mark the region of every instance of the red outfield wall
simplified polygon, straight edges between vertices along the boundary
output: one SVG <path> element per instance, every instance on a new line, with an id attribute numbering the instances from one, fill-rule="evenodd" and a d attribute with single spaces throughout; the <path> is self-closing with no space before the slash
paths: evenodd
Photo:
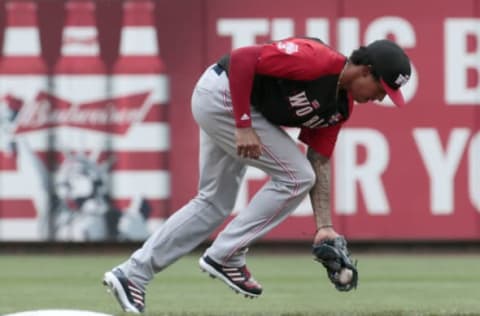
<path id="1" fill-rule="evenodd" d="M 341 134 L 333 159 L 332 208 L 336 228 L 351 239 L 480 239 L 480 15 L 478 1 L 437 1 L 434 13 L 428 5 L 409 0 L 394 4 L 374 0 L 314 1 L 240 1 L 208 0 L 200 1 L 174 0 L 168 1 L 152 1 L 151 11 L 158 47 L 158 55 L 164 67 L 159 73 L 168 78 L 168 95 L 162 101 L 168 115 L 164 116 L 153 110 L 139 125 L 165 121 L 170 131 L 159 130 L 169 141 L 169 147 L 156 146 L 140 149 L 133 145 L 114 149 L 125 164 L 114 164 L 113 170 L 126 170 L 135 174 L 165 168 L 169 181 L 153 178 L 131 178 L 135 188 L 144 188 L 149 192 L 158 185 L 163 194 L 152 193 L 145 198 L 153 210 L 149 216 L 156 225 L 196 194 L 198 131 L 189 110 L 190 95 L 196 80 L 205 67 L 232 48 L 295 35 L 319 37 L 347 55 L 355 48 L 381 37 L 392 38 L 404 48 L 413 61 L 414 75 L 404 91 L 408 105 L 400 110 L 387 104 L 368 104 L 357 106 L 351 119 Z M 123 1 L 103 0 L 93 1 L 99 48 L 98 55 L 106 66 L 105 75 L 109 77 L 121 49 L 120 41 L 124 14 Z M 64 1 L 37 1 L 38 28 L 41 44 L 41 56 L 50 72 L 62 54 L 65 11 Z M 310 239 L 315 230 L 307 199 L 291 217 L 266 237 L 270 239 Z M 31 212 L 23 212 L 19 199 L 2 192 L 0 187 L 0 215 L 3 219 L 0 230 L 3 239 L 21 239 L 22 234 L 8 235 L 6 225 L 13 221 L 22 228 L 20 219 L 39 217 L 34 205 Z M 247 174 L 237 201 L 236 211 L 242 208 L 266 179 L 260 171 L 251 169 Z M 7 26 L 7 1 L 1 0 L 0 8 L 0 48 L 5 56 L 5 30 Z M 119 188 L 119 193 L 113 197 L 123 214 L 134 199 Z M 140 142 L 152 142 L 147 131 Z M 0 169 L 0 179 L 5 177 L 6 166 Z M 137 161 L 150 160 L 147 168 Z M 162 157 L 162 161 L 154 161 L 156 153 Z M 43 151 L 33 149 L 34 154 L 41 156 Z M 37 235 L 31 235 L 30 239 L 42 239 Z M 55 160 L 59 166 L 64 158 Z M 44 238 L 55 238 L 51 233 Z"/>

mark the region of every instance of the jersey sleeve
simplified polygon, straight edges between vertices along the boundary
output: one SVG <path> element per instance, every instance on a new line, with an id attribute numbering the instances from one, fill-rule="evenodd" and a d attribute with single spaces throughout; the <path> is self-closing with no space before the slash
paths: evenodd
<path id="1" fill-rule="evenodd" d="M 330 158 L 333 152 L 337 139 L 340 129 L 343 124 L 337 124 L 337 125 L 321 128 L 314 129 L 302 128 L 298 138 L 318 153 L 328 158 Z"/>
<path id="2" fill-rule="evenodd" d="M 248 46 L 231 51 L 229 70 L 229 84 L 236 127 L 241 128 L 251 127 L 250 99 L 256 68 L 261 49 L 261 46 Z"/>

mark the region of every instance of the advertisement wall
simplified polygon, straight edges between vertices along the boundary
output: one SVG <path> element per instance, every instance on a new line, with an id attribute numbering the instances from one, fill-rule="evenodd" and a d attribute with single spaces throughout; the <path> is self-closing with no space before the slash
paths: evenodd
<path id="1" fill-rule="evenodd" d="M 0 240 L 65 240 L 76 241 L 117 240 L 142 240 L 168 217 L 196 194 L 198 174 L 198 129 L 190 113 L 190 98 L 195 81 L 205 68 L 231 49 L 292 36 L 317 36 L 347 56 L 356 48 L 379 38 L 390 38 L 403 47 L 412 60 L 413 77 L 404 89 L 407 105 L 399 110 L 388 101 L 357 105 L 350 120 L 341 132 L 332 160 L 332 213 L 336 229 L 352 240 L 378 239 L 387 240 L 480 239 L 480 7 L 478 1 L 437 1 L 435 10 L 410 0 L 394 4 L 374 0 L 312 1 L 222 1 L 218 0 L 186 1 L 129 0 L 11 1 L 1 0 L 0 9 Z M 310 240 L 315 230 L 310 204 L 307 198 L 288 219 L 264 238 L 272 240 Z M 239 212 L 268 178 L 261 171 L 252 168 L 247 171 L 233 212 Z M 289 128 L 294 139 L 299 131 Z"/>

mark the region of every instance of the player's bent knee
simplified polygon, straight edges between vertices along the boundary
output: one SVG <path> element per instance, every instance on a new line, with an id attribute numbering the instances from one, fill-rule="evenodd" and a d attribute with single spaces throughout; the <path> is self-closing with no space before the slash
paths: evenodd
<path id="1" fill-rule="evenodd" d="M 227 203 L 222 200 L 223 199 L 216 200 L 215 197 L 210 196 L 201 194 L 199 194 L 190 202 L 196 204 L 197 213 L 208 213 L 211 218 L 217 218 L 223 219 L 227 217 L 231 213 L 233 209 L 234 203 L 230 201 Z"/>
<path id="2" fill-rule="evenodd" d="M 307 191 L 311 191 L 310 190 L 314 185 L 316 181 L 316 176 L 314 170 L 309 166 L 308 166 L 304 168 L 303 172 L 300 173 L 300 177 L 303 188 Z"/>
<path id="3" fill-rule="evenodd" d="M 287 183 L 287 189 L 291 191 L 291 193 L 299 196 L 307 194 L 311 189 L 315 183 L 316 179 L 315 173 L 312 168 L 308 168 L 309 166 L 298 170 L 294 173 L 289 176 Z"/>

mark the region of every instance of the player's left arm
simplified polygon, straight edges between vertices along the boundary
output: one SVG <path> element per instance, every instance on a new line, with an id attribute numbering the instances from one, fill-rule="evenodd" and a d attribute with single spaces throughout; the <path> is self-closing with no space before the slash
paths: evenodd
<path id="1" fill-rule="evenodd" d="M 332 224 L 330 203 L 331 181 L 331 165 L 330 158 L 332 155 L 342 123 L 337 125 L 316 129 L 302 129 L 300 134 L 299 139 L 308 145 L 307 154 L 307 158 L 310 162 L 316 175 L 316 180 L 314 185 L 310 192 L 310 198 L 313 211 L 315 218 L 317 229 L 314 240 L 314 244 L 320 243 L 321 241 L 339 236 L 334 230 Z"/>
<path id="2" fill-rule="evenodd" d="M 332 224 L 330 208 L 330 159 L 309 147 L 307 151 L 307 156 L 311 163 L 316 174 L 316 182 L 311 190 L 310 195 L 312 206 L 315 216 L 317 227 L 317 231 L 314 240 L 312 252 L 316 260 L 321 263 L 325 268 L 330 281 L 334 284 L 336 289 L 340 291 L 349 291 L 356 288 L 358 283 L 358 271 L 356 265 L 356 261 L 352 259 L 345 238 L 337 233 L 333 228 Z"/>
<path id="3" fill-rule="evenodd" d="M 337 237 L 338 235 L 333 228 L 331 216 L 330 197 L 331 187 L 330 189 L 331 167 L 330 158 L 322 155 L 310 147 L 307 150 L 307 157 L 311 164 L 316 175 L 316 180 L 314 185 L 310 192 L 310 198 L 317 228 L 317 232 L 314 239 L 314 245 L 326 239 L 331 239 Z"/>

